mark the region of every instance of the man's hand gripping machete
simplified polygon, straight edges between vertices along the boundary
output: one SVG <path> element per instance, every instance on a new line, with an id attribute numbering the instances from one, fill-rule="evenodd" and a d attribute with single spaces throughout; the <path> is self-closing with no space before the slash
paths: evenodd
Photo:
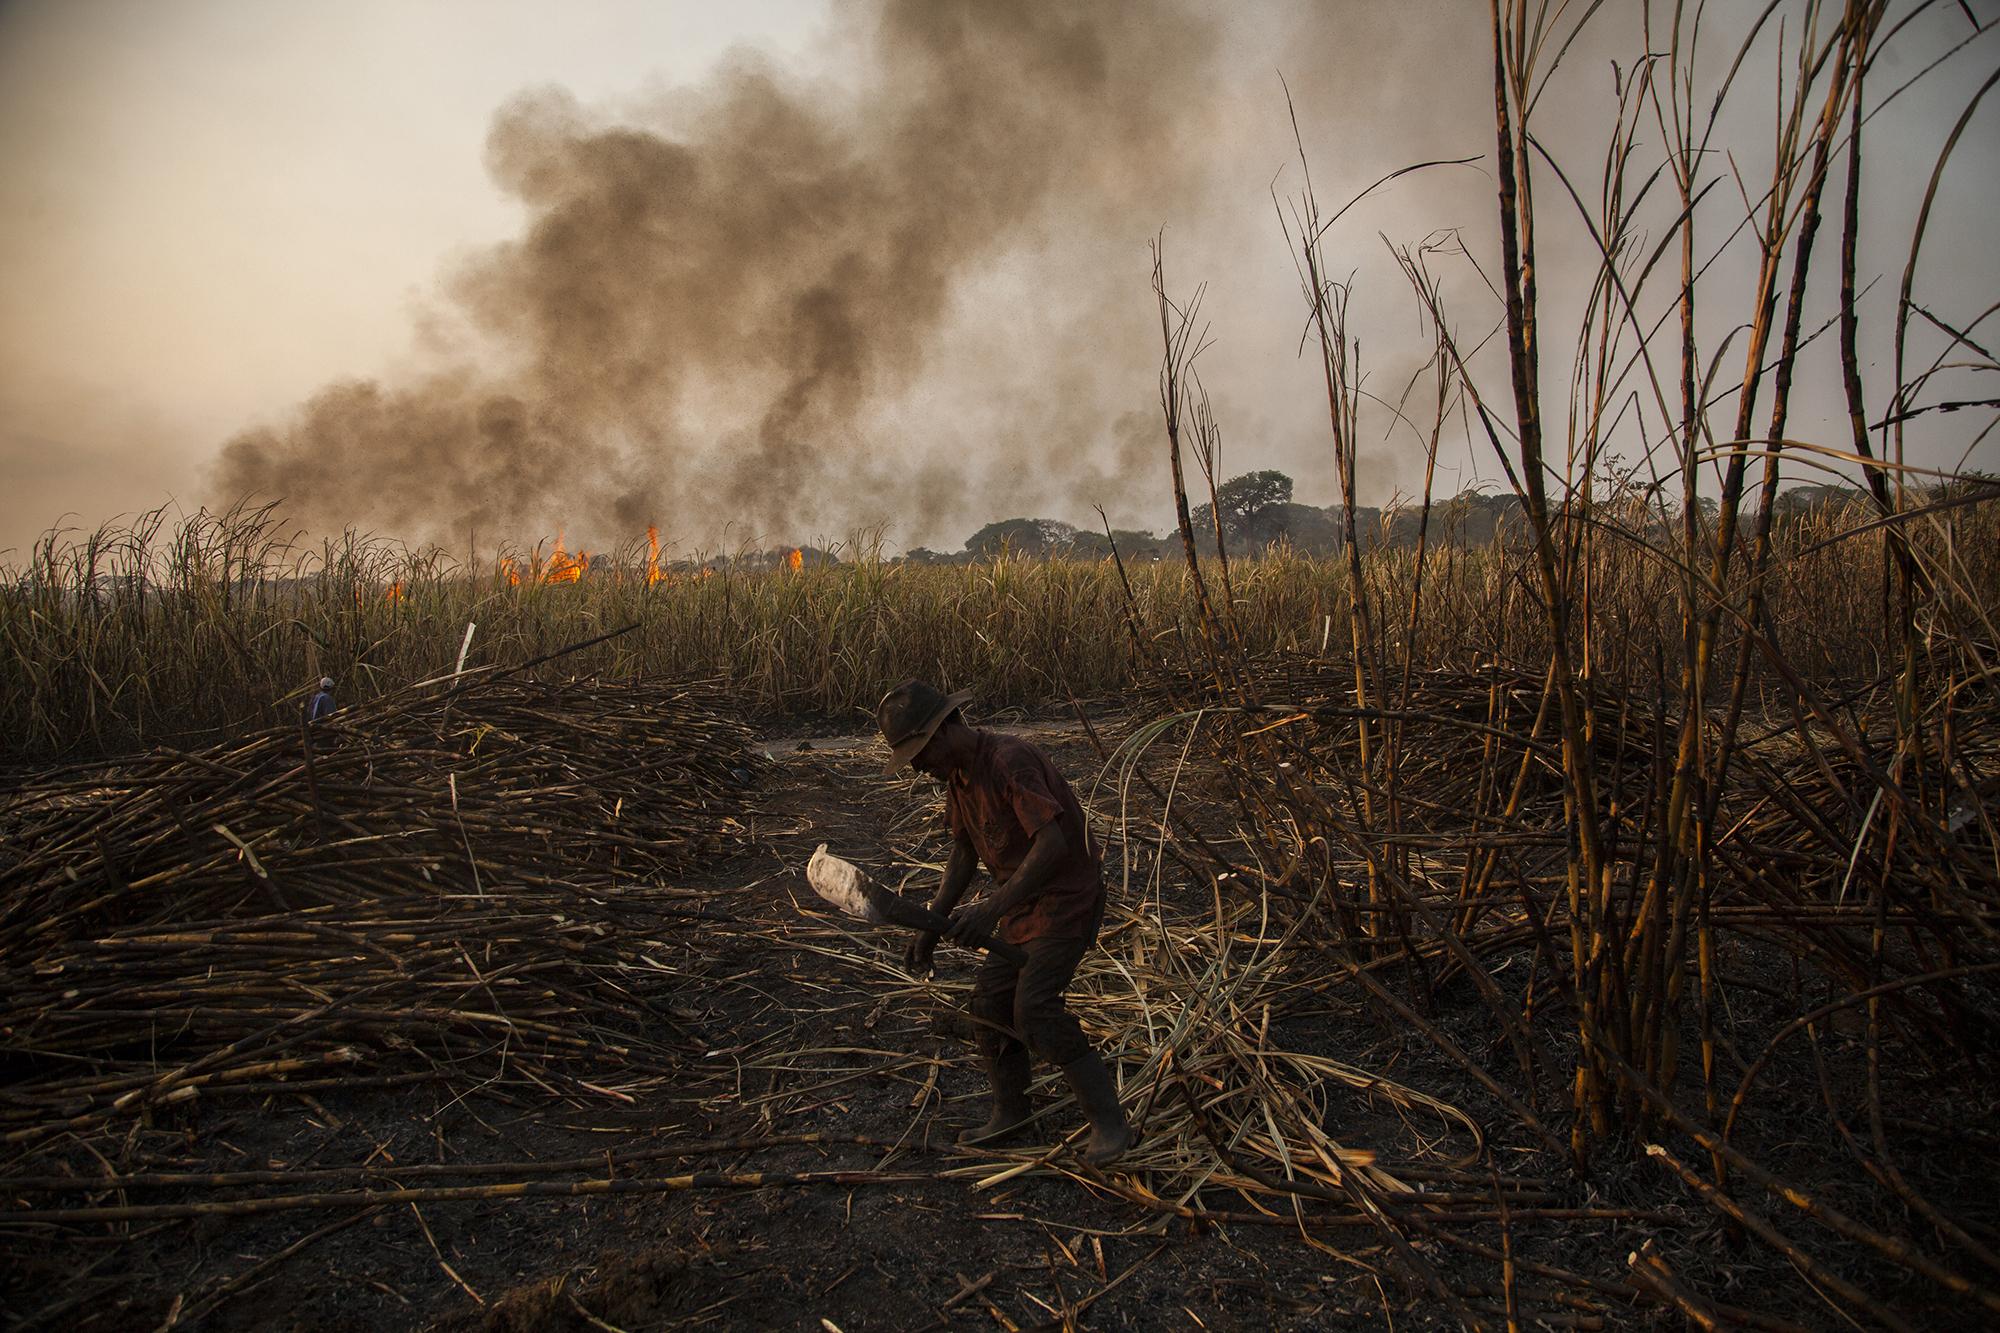
<path id="1" fill-rule="evenodd" d="M 876 925 L 894 925 L 945 936 L 952 928 L 950 918 L 871 882 L 866 874 L 856 866 L 830 854 L 825 844 L 819 845 L 807 866 L 807 879 L 816 894 L 848 916 Z M 983 948 L 1018 965 L 1025 965 L 1026 954 L 1017 947 L 981 934 L 960 933 L 952 938 L 969 946 Z"/>

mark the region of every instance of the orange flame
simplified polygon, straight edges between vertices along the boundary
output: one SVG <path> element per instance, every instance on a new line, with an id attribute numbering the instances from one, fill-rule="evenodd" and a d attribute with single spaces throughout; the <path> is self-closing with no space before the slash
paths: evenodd
<path id="1" fill-rule="evenodd" d="M 397 603 L 404 599 L 405 587 L 401 580 L 397 580 L 387 589 L 384 595 L 384 600 L 393 603 Z"/>
<path id="2" fill-rule="evenodd" d="M 539 552 L 525 570 L 513 556 L 501 556 L 496 566 L 496 576 L 510 587 L 519 587 L 525 581 L 531 584 L 579 583 L 591 574 L 591 555 L 582 548 L 573 553 L 568 552 L 564 534 L 559 531 L 546 564 L 540 559 Z M 644 570 L 645 581 L 648 587 L 675 580 L 675 573 L 661 565 L 659 527 L 650 524 L 646 529 L 647 552 Z M 802 566 L 802 551 L 795 550 L 788 556 L 790 567 L 796 570 Z M 621 565 L 612 576 L 622 581 L 627 567 Z"/>
<path id="3" fill-rule="evenodd" d="M 803 548 L 794 548 L 787 557 L 787 565 L 791 571 L 797 572 L 803 569 Z"/>
<path id="4" fill-rule="evenodd" d="M 564 582 L 573 583 L 581 581 L 588 568 L 589 560 L 588 553 L 580 549 L 573 557 L 565 552 L 563 537 L 559 532 L 547 569 L 542 578 L 543 582 L 552 584 Z"/>

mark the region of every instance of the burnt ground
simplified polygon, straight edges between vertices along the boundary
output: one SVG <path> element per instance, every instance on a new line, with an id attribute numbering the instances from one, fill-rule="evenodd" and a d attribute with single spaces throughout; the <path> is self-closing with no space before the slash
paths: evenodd
<path id="1" fill-rule="evenodd" d="M 1302 1233 L 1273 1199 L 1258 1205 L 1233 1191 L 1207 1205 L 1232 1221 L 1188 1220 L 1152 1202 L 1145 1154 L 1101 1177 L 1074 1158 L 1080 1116 L 1042 1069 L 1040 1143 L 968 1155 L 952 1143 L 955 1129 L 982 1116 L 983 1081 L 955 1008 L 972 970 L 971 956 L 941 946 L 937 977 L 918 983 L 900 971 L 901 933 L 848 927 L 817 911 L 799 870 L 821 841 L 892 882 L 941 855 L 934 788 L 922 779 L 880 777 L 878 748 L 823 734 L 775 738 L 744 850 L 680 881 L 705 895 L 716 916 L 658 944 L 658 1007 L 673 1018 L 686 1063 L 678 1081 L 634 1095 L 609 1084 L 594 1099 L 438 1088 L 323 1090 L 212 1104 L 150 1127 L 175 1169 L 231 1170 L 373 1164 L 506 1163 L 497 1180 L 524 1179 L 519 1164 L 656 1152 L 658 1160 L 615 1167 L 623 1191 L 589 1196 L 443 1200 L 81 1227 L 13 1227 L 0 1234 L 0 1307 L 8 1327 L 62 1329 L 656 1329 L 706 1326 L 785 1329 L 1454 1327 L 1464 1321 L 1439 1299 L 1405 1280 L 1385 1238 L 1364 1224 Z M 1674 1270 L 1719 1301 L 1762 1309 L 1803 1327 L 1845 1326 L 1768 1251 L 1746 1246 L 1643 1160 L 1602 1161 L 1590 1182 L 1577 1181 L 1483 1089 L 1430 1045 L 1330 990 L 1324 1004 L 1296 1006 L 1270 1040 L 1396 1080 L 1464 1111 L 1523 1201 L 1618 1216 L 1516 1221 L 1506 1231 L 1529 1326 L 1680 1328 L 1683 1316 L 1631 1298 L 1626 1256 L 1653 1238 Z M 1460 1123 L 1340 1088 L 1326 1098 L 1342 1143 L 1413 1168 L 1469 1158 L 1479 1146 Z M 1413 1234 L 1415 1250 L 1480 1317 L 1505 1327 L 1500 1262 Z M 1084 791 L 1101 760 L 1081 726 L 1028 723 Z M 1473 1000 L 1446 990 L 1436 1020 L 1481 1060 L 1508 1059 L 1477 1027 Z M 1455 1229 L 1474 1244 L 1502 1245 L 1502 1228 L 1470 1222 Z M 1598 1290 L 1536 1276 L 1539 1263 L 1597 1280 Z M 1991 1107 L 1965 1121 L 1973 1145 L 1992 1137 Z M 133 1202 L 215 1197 L 159 1190 Z M 668 1190 L 665 1175 L 716 1172 Z"/>

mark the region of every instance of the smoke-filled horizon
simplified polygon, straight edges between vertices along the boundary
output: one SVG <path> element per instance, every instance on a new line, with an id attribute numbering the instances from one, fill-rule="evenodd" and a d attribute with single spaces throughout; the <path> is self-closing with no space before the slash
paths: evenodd
<path id="1" fill-rule="evenodd" d="M 835 530 L 843 523 L 892 520 L 918 540 L 989 505 L 1018 505 L 1072 481 L 1095 449 L 1033 450 L 1016 438 L 993 442 L 1029 466 L 998 469 L 908 440 L 870 411 L 921 381 L 929 353 L 974 281 L 1049 231 L 1142 223 L 1193 181 L 1203 115 L 1183 104 L 1184 89 L 1203 80 L 1214 41 L 1203 20 L 1165 8 L 1080 11 L 890 0 L 841 37 L 854 48 L 859 91 L 804 81 L 757 57 L 738 55 L 702 89 L 672 93 L 614 119 L 551 87 L 523 92 L 495 115 L 485 156 L 494 180 L 524 211 L 522 236 L 463 262 L 448 279 L 436 364 L 406 378 L 333 383 L 280 423 L 243 432 L 222 449 L 215 498 L 283 497 L 287 515 L 316 529 L 359 524 L 403 535 L 527 534 L 566 528 L 581 540 L 614 540 L 653 525 L 698 542 L 720 539 L 715 520 L 782 536 Z M 1079 445 L 1104 424 L 1089 402 L 1059 427 Z M 1113 447 L 1111 482 L 1137 489 L 1150 479 Z M 1001 330 L 1032 328 L 1015 310 L 980 312 Z"/>
<path id="2" fill-rule="evenodd" d="M 1245 7 L 1243 14 L 1190 3 L 1063 5 L 859 0 L 786 49 L 737 45 L 705 67 L 581 96 L 561 83 L 529 82 L 490 111 L 480 166 L 512 221 L 442 260 L 402 304 L 406 346 L 346 364 L 332 358 L 305 393 L 261 402 L 232 427 L 185 442 L 177 474 L 124 439 L 168 436 L 136 405 L 49 391 L 29 316 L 0 317 L 0 441 L 23 475 L 61 469 L 65 430 L 112 469 L 157 470 L 184 505 L 268 500 L 308 534 L 351 528 L 459 549 L 531 543 L 557 533 L 592 549 L 640 539 L 650 525 L 678 550 L 789 544 L 877 529 L 893 547 L 954 546 L 982 523 L 1020 515 L 1153 528 L 1170 521 L 1149 246 L 1162 237 L 1170 292 L 1185 300 L 1202 288 L 1212 346 L 1196 364 L 1223 431 L 1223 476 L 1272 466 L 1296 476 L 1300 501 L 1336 500 L 1323 391 L 1282 222 L 1303 181 L 1291 112 L 1323 205 L 1337 206 L 1377 177 L 1416 160 L 1491 155 L 1487 38 L 1447 0 Z M 1355 277 L 1353 327 L 1370 395 L 1357 498 L 1377 505 L 1420 484 L 1425 391 L 1405 392 L 1430 344 L 1385 245 L 1458 238 L 1482 260 L 1494 250 L 1490 163 L 1478 161 L 1396 181 L 1345 223 L 1332 259 Z M 1607 15 L 1586 32 L 1541 117 L 1548 141 L 1584 162 L 1599 151 L 1638 33 L 1631 15 Z M 1551 312 L 1581 301 L 1593 256 L 1570 206 L 1545 179 L 1544 292 Z M 1446 293 L 1468 346 L 1484 339 L 1499 312 L 1478 268 L 1440 253 Z M 1443 441 L 1441 492 L 1497 479 L 1498 464 L 1461 415 Z M 1885 127 L 1931 152 L 1957 102 L 1912 96 Z M 1940 236 L 1947 253 L 1990 287 L 1991 260 L 1974 235 Z M 1797 420 L 1831 419 L 1837 402 L 1806 370 Z M 1947 200 L 1955 216 L 1978 218 L 1995 187 L 1972 163 L 1973 197 Z M 1863 237 L 1889 237 L 1908 224 L 1895 212 L 1868 215 Z M 1885 169 L 1918 179 L 1928 160 L 1888 152 Z M 1956 41 L 1940 17 L 1921 54 Z M 1946 445 L 1924 462 L 1963 467 Z M 17 208 L 0 192 L 0 235 Z"/>

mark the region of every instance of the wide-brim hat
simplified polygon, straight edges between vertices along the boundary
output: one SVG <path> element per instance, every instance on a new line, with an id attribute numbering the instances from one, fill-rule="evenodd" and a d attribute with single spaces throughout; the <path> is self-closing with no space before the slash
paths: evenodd
<path id="1" fill-rule="evenodd" d="M 884 770 L 885 774 L 893 774 L 909 763 L 928 743 L 940 725 L 972 698 L 972 691 L 963 691 L 947 695 L 925 682 L 912 679 L 897 685 L 885 695 L 877 710 L 878 727 L 890 748 L 890 759 Z"/>

